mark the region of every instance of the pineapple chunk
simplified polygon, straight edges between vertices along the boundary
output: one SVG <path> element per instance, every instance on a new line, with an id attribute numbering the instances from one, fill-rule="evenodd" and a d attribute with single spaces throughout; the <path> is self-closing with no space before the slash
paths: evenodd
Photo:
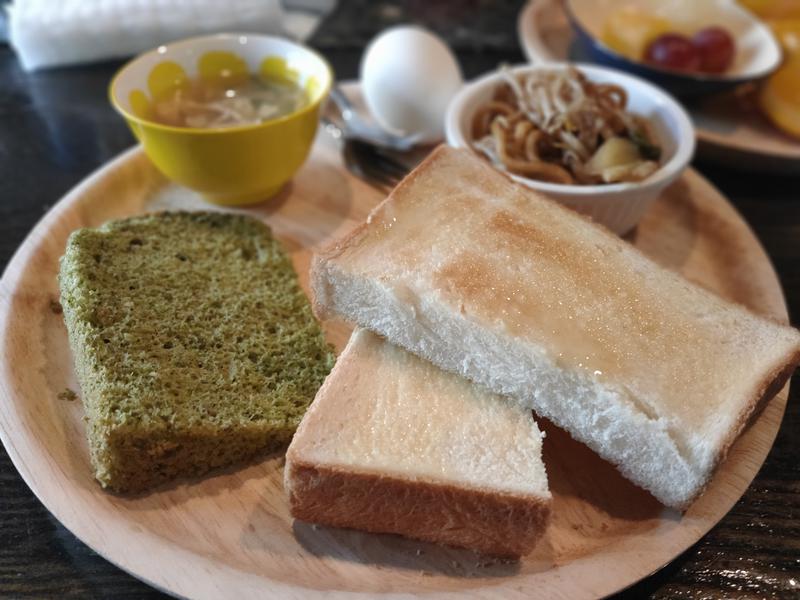
<path id="1" fill-rule="evenodd" d="M 663 17 L 657 16 L 632 6 L 626 6 L 611 14 L 605 23 L 603 33 L 601 38 L 604 44 L 616 52 L 630 59 L 637 61 L 641 60 L 647 47 L 656 37 L 673 29 L 672 23 Z"/>

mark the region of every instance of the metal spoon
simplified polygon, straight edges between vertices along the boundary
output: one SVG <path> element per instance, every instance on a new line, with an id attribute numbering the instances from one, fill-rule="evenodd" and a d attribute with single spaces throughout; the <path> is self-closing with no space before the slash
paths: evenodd
<path id="1" fill-rule="evenodd" d="M 330 92 L 329 96 L 338 111 L 341 121 L 341 126 L 324 117 L 325 124 L 334 135 L 330 127 L 332 125 L 338 128 L 342 137 L 356 139 L 381 147 L 403 152 L 409 151 L 421 141 L 422 136 L 418 134 L 403 136 L 394 134 L 385 130 L 379 126 L 368 123 L 357 111 L 339 86 L 334 85 Z"/>

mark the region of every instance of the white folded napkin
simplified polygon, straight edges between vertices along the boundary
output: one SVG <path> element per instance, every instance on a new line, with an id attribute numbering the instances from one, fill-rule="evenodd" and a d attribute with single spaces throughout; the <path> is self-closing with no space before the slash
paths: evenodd
<path id="1" fill-rule="evenodd" d="M 15 0 L 8 8 L 10 41 L 26 70 L 95 61 L 129 56 L 171 41 L 194 35 L 230 31 L 252 33 L 288 34 L 305 38 L 314 27 L 309 19 L 319 20 L 320 14 L 299 19 L 294 15 L 286 15 L 278 0 Z M 323 1 L 329 11 L 332 3 Z"/>

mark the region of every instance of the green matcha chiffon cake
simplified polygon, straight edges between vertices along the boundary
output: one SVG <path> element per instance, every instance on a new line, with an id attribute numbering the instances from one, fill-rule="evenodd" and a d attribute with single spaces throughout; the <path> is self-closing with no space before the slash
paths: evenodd
<path id="1" fill-rule="evenodd" d="M 70 235 L 59 273 L 61 300 L 87 418 L 87 434 L 95 476 L 103 486 L 121 492 L 141 491 L 178 476 L 196 475 L 286 445 L 335 360 L 287 256 L 266 226 L 252 218 L 228 214 L 178 212 L 153 214 L 110 222 L 96 229 L 81 229 Z"/>

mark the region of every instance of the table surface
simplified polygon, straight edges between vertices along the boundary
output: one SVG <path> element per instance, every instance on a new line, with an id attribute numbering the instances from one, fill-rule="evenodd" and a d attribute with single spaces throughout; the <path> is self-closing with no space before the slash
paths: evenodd
<path id="1" fill-rule="evenodd" d="M 8 48 L 0 47 L 0 210 L 0 264 L 3 268 L 35 223 L 67 191 L 96 168 L 132 144 L 134 140 L 107 102 L 106 87 L 119 62 L 25 74 Z M 665 568 L 621 594 L 619 598 L 799 597 L 800 585 L 800 385 L 792 387 L 785 418 L 772 451 L 751 487 L 725 518 L 698 543 Z M 48 513 L 22 481 L 4 451 L 0 449 L 0 597 L 127 598 L 161 598 L 165 596 L 116 568 L 81 543 Z M 445 4 L 410 0 L 403 2 L 344 1 L 326 20 L 308 43 L 325 53 L 341 80 L 356 77 L 362 49 L 375 32 L 395 22 L 417 22 L 440 32 L 455 50 L 466 77 L 473 77 L 504 62 L 522 62 L 516 36 L 516 16 L 522 3 L 512 1 L 462 0 Z M 694 165 L 731 200 L 758 235 L 775 265 L 785 291 L 790 314 L 800 313 L 800 173 L 790 176 L 761 175 L 696 161 Z"/>

